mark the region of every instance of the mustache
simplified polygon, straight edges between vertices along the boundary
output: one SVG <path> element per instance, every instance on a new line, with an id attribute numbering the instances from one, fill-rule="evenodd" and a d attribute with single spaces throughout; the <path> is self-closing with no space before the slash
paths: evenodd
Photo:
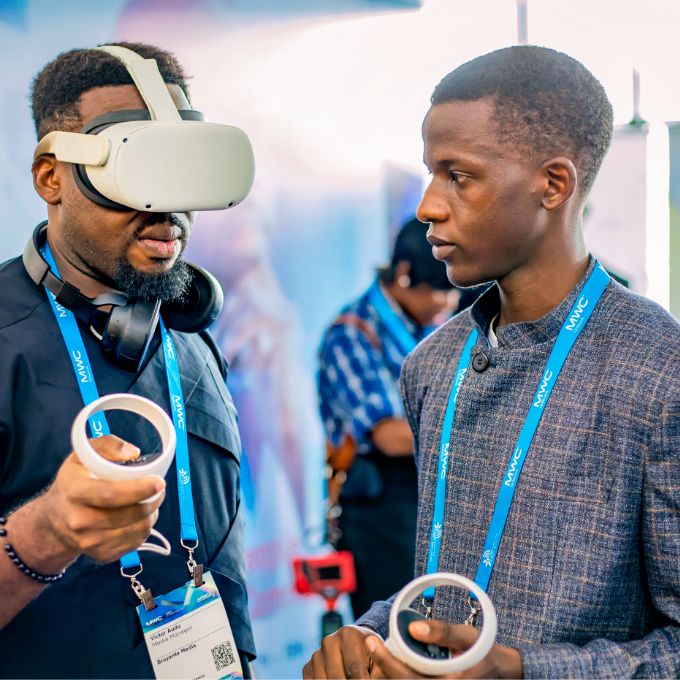
<path id="1" fill-rule="evenodd" d="M 145 228 L 158 224 L 171 224 L 181 230 L 181 236 L 182 240 L 186 240 L 189 227 L 189 223 L 187 219 L 184 219 L 175 213 L 147 213 L 148 216 L 138 225 L 135 231 L 136 235 L 139 235 Z"/>

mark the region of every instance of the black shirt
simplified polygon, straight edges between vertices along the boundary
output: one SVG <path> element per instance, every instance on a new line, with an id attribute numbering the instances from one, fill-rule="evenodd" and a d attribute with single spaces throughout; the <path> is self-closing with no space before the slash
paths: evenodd
<path id="1" fill-rule="evenodd" d="M 0 372 L 5 387 L 0 393 L 0 513 L 5 513 L 29 500 L 49 485 L 70 449 L 70 426 L 83 404 L 64 341 L 44 289 L 33 284 L 19 258 L 0 264 Z M 62 581 L 47 588 L 0 631 L 0 674 L 5 677 L 154 677 L 135 609 L 138 602 L 127 580 L 120 576 L 118 562 L 102 566 L 83 556 L 70 567 Z M 251 656 L 255 652 L 247 609 L 239 480 L 240 443 L 234 406 L 225 384 L 226 369 L 208 335 L 171 332 L 178 355 L 186 412 L 194 498 L 199 541 L 196 559 L 211 570 L 218 584 L 239 650 Z M 156 339 L 146 364 L 136 375 L 115 365 L 105 357 L 98 342 L 84 325 L 79 324 L 100 396 L 118 391 L 144 395 L 170 412 L 163 353 Z M 179 544 L 179 511 L 174 464 L 166 475 L 167 491 L 156 528 L 171 541 L 173 552 L 168 558 L 142 551 L 143 585 L 160 595 L 188 581 L 187 553 Z M 108 418 L 113 432 L 145 448 L 153 446 L 154 430 L 139 417 L 119 412 Z"/>

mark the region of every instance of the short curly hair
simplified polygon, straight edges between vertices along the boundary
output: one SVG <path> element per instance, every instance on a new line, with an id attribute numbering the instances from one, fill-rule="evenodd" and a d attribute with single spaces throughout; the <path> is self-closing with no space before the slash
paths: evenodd
<path id="1" fill-rule="evenodd" d="M 82 127 L 77 103 L 81 95 L 92 88 L 115 85 L 134 84 L 130 75 L 120 60 L 104 51 L 92 49 L 75 49 L 60 54 L 43 68 L 34 78 L 31 89 L 31 108 L 36 132 L 38 139 L 55 130 L 75 131 Z M 173 54 L 155 46 L 142 43 L 118 42 L 105 44 L 123 46 L 148 59 L 155 59 L 162 77 L 166 83 L 180 85 L 188 99 L 187 77 L 181 65 Z"/>
<path id="2" fill-rule="evenodd" d="M 511 46 L 480 56 L 462 65 L 444 77 L 436 87 L 431 98 L 432 105 L 453 101 L 472 101 L 489 98 L 493 100 L 499 137 L 525 152 L 549 156 L 562 154 L 570 156 L 577 167 L 582 196 L 587 196 L 611 142 L 613 127 L 613 109 L 601 83 L 579 62 L 567 55 L 548 48 L 533 46 Z"/>

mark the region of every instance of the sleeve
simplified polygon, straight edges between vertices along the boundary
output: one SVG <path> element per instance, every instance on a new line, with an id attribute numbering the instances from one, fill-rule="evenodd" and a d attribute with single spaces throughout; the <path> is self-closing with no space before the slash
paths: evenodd
<path id="1" fill-rule="evenodd" d="M 370 628 L 380 635 L 385 641 L 388 637 L 389 633 L 389 616 L 392 604 L 397 594 L 397 592 L 387 600 L 374 602 L 370 609 L 354 623 L 358 626 L 365 626 Z"/>
<path id="2" fill-rule="evenodd" d="M 652 432 L 650 445 L 644 463 L 643 499 L 641 549 L 643 550 L 648 593 L 655 611 L 651 619 L 659 625 L 643 638 L 621 643 L 605 639 L 592 640 L 583 646 L 570 644 L 520 645 L 519 650 L 524 664 L 524 677 L 648 677 L 661 678 L 680 677 L 680 582 L 678 566 L 680 562 L 680 399 L 676 399 L 661 409 L 659 418 Z"/>
<path id="3" fill-rule="evenodd" d="M 327 436 L 334 445 L 339 445 L 344 434 L 351 434 L 359 446 L 368 441 L 372 431 L 379 422 L 387 418 L 404 418 L 397 384 L 384 362 L 381 350 L 373 345 L 363 332 L 350 325 L 335 325 L 329 330 L 320 349 L 318 383 L 320 410 Z"/>
<path id="4" fill-rule="evenodd" d="M 226 383 L 228 373 L 228 364 L 222 353 L 218 347 L 211 333 L 207 329 L 199 332 L 200 336 L 206 344 L 212 353 L 217 363 L 220 373 Z"/>

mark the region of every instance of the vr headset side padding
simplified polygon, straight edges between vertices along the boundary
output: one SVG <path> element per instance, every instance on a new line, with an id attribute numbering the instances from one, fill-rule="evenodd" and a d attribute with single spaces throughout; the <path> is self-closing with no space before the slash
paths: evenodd
<path id="1" fill-rule="evenodd" d="M 158 300 L 131 299 L 119 291 L 112 290 L 95 298 L 87 298 L 77 288 L 56 276 L 40 251 L 46 237 L 47 221 L 36 227 L 23 252 L 23 263 L 30 277 L 36 285 L 43 286 L 53 293 L 57 302 L 73 312 L 83 323 L 95 328 L 104 328 L 100 338 L 104 353 L 115 363 L 128 370 L 137 370 L 144 357 L 156 330 L 160 313 L 168 327 L 181 332 L 195 333 L 205 330 L 215 321 L 222 309 L 224 298 L 222 289 L 215 277 L 198 265 L 186 262 L 193 275 L 187 295 L 183 301 L 162 303 Z M 103 311 L 101 307 L 109 307 L 111 311 Z"/>

